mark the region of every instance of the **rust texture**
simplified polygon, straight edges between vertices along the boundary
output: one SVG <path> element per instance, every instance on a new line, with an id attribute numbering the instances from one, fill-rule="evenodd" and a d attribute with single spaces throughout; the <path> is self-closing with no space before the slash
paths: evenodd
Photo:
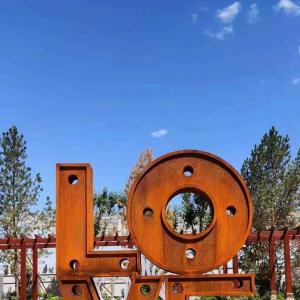
<path id="1" fill-rule="evenodd" d="M 252 211 L 252 204 L 249 193 L 241 177 L 229 164 L 213 155 L 197 151 L 180 151 L 163 156 L 154 162 L 143 174 L 136 183 L 131 192 L 128 203 L 128 222 L 130 231 L 138 247 L 146 257 L 160 267 L 171 272 L 180 274 L 211 271 L 222 265 L 232 258 L 244 244 L 251 229 Z M 173 231 L 166 221 L 165 209 L 170 199 L 179 192 L 196 192 L 200 194 L 205 193 L 213 208 L 213 220 L 206 230 L 197 234 L 180 234 Z M 188 259 L 185 254 L 188 249 L 192 249 L 195 253 L 194 259 Z M 146 209 L 153 212 L 150 217 L 143 214 Z M 191 176 L 185 176 L 184 171 L 187 167 L 190 171 Z M 232 216 L 228 214 L 228 210 L 232 210 Z"/>
<path id="2" fill-rule="evenodd" d="M 128 299 L 157 299 L 162 285 L 164 285 L 167 299 L 186 299 L 190 296 L 217 295 L 224 296 L 251 295 L 255 294 L 254 275 L 248 274 L 233 274 L 211 275 L 202 274 L 224 265 L 237 254 L 246 241 L 250 231 L 252 220 L 252 202 L 247 188 L 243 180 L 236 170 L 223 160 L 206 152 L 188 150 L 170 153 L 154 161 L 144 172 L 135 183 L 129 196 L 127 210 L 127 218 L 130 232 L 137 249 L 126 249 L 118 251 L 94 251 L 93 212 L 93 189 L 92 168 L 87 164 L 57 164 L 57 222 L 56 239 L 57 275 L 61 292 L 64 299 L 99 299 L 92 277 L 125 276 L 132 278 Z M 206 197 L 212 209 L 212 217 L 210 225 L 203 231 L 198 233 L 182 234 L 174 231 L 168 223 L 165 211 L 168 203 L 172 197 L 181 192 L 196 192 Z M 140 251 L 152 262 L 163 269 L 179 275 L 151 276 L 141 276 Z M 193 252 L 192 258 L 187 255 L 188 250 Z M 185 170 L 189 170 L 189 176 L 185 175 Z M 127 262 L 124 269 L 123 260 Z"/>

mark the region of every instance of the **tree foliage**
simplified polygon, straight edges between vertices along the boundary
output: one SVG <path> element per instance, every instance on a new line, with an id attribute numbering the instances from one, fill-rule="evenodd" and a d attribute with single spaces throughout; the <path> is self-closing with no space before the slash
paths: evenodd
<path id="1" fill-rule="evenodd" d="M 27 157 L 26 150 L 26 142 L 23 135 L 18 133 L 17 127 L 13 126 L 8 131 L 3 133 L 0 139 L 0 236 L 11 236 L 15 237 L 26 236 L 31 236 L 35 234 L 43 234 L 53 232 L 55 221 L 55 212 L 51 205 L 51 200 L 47 198 L 45 210 L 39 211 L 34 208 L 38 201 L 42 189 L 41 185 L 42 181 L 40 174 L 32 175 L 31 168 L 27 166 L 26 161 Z M 18 283 L 19 273 L 19 258 L 17 250 L 13 251 L 1 251 L 0 256 L 0 261 L 6 265 L 7 270 L 16 275 L 16 283 Z M 16 286 L 16 291 L 18 294 L 18 289 Z"/>
<path id="2" fill-rule="evenodd" d="M 190 192 L 185 192 L 178 195 L 171 199 L 166 209 L 167 220 L 170 226 L 177 232 L 183 234 L 195 234 L 204 231 L 208 227 L 211 222 L 213 215 L 211 208 L 210 203 L 206 196 L 201 194 Z M 175 199 L 175 205 L 172 203 Z"/>
<path id="3" fill-rule="evenodd" d="M 269 228 L 280 229 L 287 226 L 290 227 L 295 225 L 295 216 L 293 213 L 299 201 L 300 197 L 299 189 L 300 185 L 300 150 L 295 159 L 291 161 L 290 145 L 288 136 L 281 136 L 273 126 L 268 133 L 264 135 L 259 145 L 255 145 L 250 157 L 245 160 L 242 167 L 241 172 L 250 190 L 254 206 L 253 228 L 256 230 L 271 229 Z"/>
<path id="4" fill-rule="evenodd" d="M 253 230 L 268 230 L 272 229 L 277 230 L 287 227 L 292 228 L 296 223 L 296 208 L 299 204 L 300 194 L 300 151 L 297 152 L 296 158 L 292 161 L 291 152 L 291 147 L 289 137 L 280 135 L 273 126 L 268 133 L 264 134 L 260 143 L 254 147 L 249 158 L 245 160 L 242 166 L 241 172 L 247 184 L 251 194 L 254 206 L 253 225 Z M 243 252 L 241 257 L 242 261 L 241 265 L 245 271 L 255 271 L 257 280 L 262 286 L 264 282 L 268 282 L 269 275 L 268 246 L 266 243 L 258 243 L 255 245 L 246 247 Z M 277 261 L 277 271 L 282 270 L 280 259 L 282 251 L 280 243 L 277 248 L 277 253 L 279 257 Z"/>
<path id="5" fill-rule="evenodd" d="M 116 216 L 122 219 L 123 211 L 126 205 L 126 198 L 124 193 L 110 192 L 105 187 L 102 192 L 94 194 L 94 233 L 98 236 L 107 234 L 109 222 L 108 218 L 112 216 Z M 112 230 L 117 231 L 117 227 Z"/>

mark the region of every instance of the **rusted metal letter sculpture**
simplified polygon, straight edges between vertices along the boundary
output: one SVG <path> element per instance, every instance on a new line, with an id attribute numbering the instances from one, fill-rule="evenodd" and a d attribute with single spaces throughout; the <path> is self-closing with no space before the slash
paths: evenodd
<path id="1" fill-rule="evenodd" d="M 188 150 L 174 152 L 161 157 L 153 162 L 138 179 L 132 189 L 127 203 L 127 218 L 129 229 L 138 250 L 94 251 L 93 212 L 93 193 L 92 170 L 88 164 L 57 164 L 57 271 L 60 289 L 64 299 L 100 299 L 92 280 L 93 277 L 126 276 L 131 278 L 131 286 L 127 299 L 157 299 L 162 285 L 165 285 L 165 299 L 172 300 L 187 299 L 191 296 L 239 296 L 253 295 L 255 291 L 253 274 L 203 274 L 223 265 L 233 258 L 244 244 L 251 228 L 252 216 L 252 204 L 248 190 L 241 176 L 225 161 L 209 153 L 198 151 Z M 210 225 L 203 231 L 198 233 L 182 234 L 173 230 L 168 222 L 165 210 L 172 196 L 185 192 L 193 192 L 203 195 L 209 202 L 212 209 L 212 217 Z M 151 261 L 161 268 L 178 275 L 148 276 L 141 276 L 140 250 Z M 147 293 L 141 291 L 146 285 Z"/>

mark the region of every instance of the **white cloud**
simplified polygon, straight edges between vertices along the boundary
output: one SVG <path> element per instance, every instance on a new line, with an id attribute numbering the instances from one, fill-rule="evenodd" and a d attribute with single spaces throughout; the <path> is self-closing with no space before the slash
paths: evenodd
<path id="1" fill-rule="evenodd" d="M 300 77 L 296 78 L 294 78 L 291 83 L 293 84 L 291 85 L 300 85 Z"/>
<path id="2" fill-rule="evenodd" d="M 294 2 L 290 0 L 279 0 L 279 1 L 275 7 L 275 9 L 279 11 L 280 10 L 284 11 L 287 15 L 289 15 L 300 16 L 300 5 L 299 5 Z"/>
<path id="3" fill-rule="evenodd" d="M 241 4 L 240 2 L 236 2 L 222 9 L 219 9 L 216 14 L 217 18 L 223 23 L 230 23 L 234 21 L 234 20 L 241 10 Z"/>
<path id="4" fill-rule="evenodd" d="M 198 20 L 198 14 L 194 13 L 193 12 L 192 17 L 193 22 L 195 22 L 195 24 Z"/>
<path id="5" fill-rule="evenodd" d="M 163 128 L 164 129 L 160 129 L 156 131 L 152 132 L 151 131 L 151 136 L 157 138 L 163 137 L 164 136 L 168 134 L 168 130 Z"/>
<path id="6" fill-rule="evenodd" d="M 205 34 L 211 37 L 215 38 L 219 40 L 224 40 L 226 36 L 234 33 L 233 27 L 232 25 L 228 25 L 226 26 L 222 26 L 219 31 L 215 32 L 210 31 L 210 30 L 205 31 Z"/>
<path id="7" fill-rule="evenodd" d="M 257 4 L 255 3 L 254 3 L 250 5 L 248 13 L 248 23 L 250 24 L 254 24 L 258 22 L 260 18 L 259 15 L 259 9 Z"/>
<path id="8" fill-rule="evenodd" d="M 241 11 L 242 7 L 240 2 L 234 2 L 234 3 L 222 9 L 217 10 L 216 14 L 216 18 L 217 18 L 220 24 L 218 25 L 220 26 L 219 30 L 213 31 L 209 29 L 205 31 L 205 34 L 210 37 L 215 38 L 219 40 L 223 40 L 229 35 L 233 34 L 234 32 L 233 26 L 233 22 L 239 13 Z"/>
<path id="9" fill-rule="evenodd" d="M 300 44 L 298 47 L 298 53 L 300 56 Z"/>

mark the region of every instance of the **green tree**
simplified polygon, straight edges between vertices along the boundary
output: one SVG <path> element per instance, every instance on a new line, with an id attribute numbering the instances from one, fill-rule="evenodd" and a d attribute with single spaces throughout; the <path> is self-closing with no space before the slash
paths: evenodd
<path id="1" fill-rule="evenodd" d="M 194 231 L 194 227 L 196 224 L 196 212 L 194 203 L 192 197 L 192 193 L 186 193 L 182 194 L 182 217 L 184 222 L 185 228 L 188 232 L 188 230 L 190 227 L 192 231 Z"/>
<path id="2" fill-rule="evenodd" d="M 213 213 L 211 208 L 210 203 L 206 196 L 194 193 L 193 196 L 193 201 L 195 206 L 195 210 L 197 218 L 198 231 L 202 232 L 203 231 L 209 226 L 211 222 L 213 217 Z"/>
<path id="3" fill-rule="evenodd" d="M 213 215 L 209 200 L 205 195 L 197 193 L 191 192 L 185 192 L 177 195 L 172 198 L 168 204 L 166 208 L 166 212 L 167 220 L 170 226 L 177 232 L 183 234 L 196 234 L 203 231 L 208 227 L 211 222 Z"/>
<path id="4" fill-rule="evenodd" d="M 251 153 L 250 157 L 245 160 L 242 166 L 241 172 L 247 184 L 251 194 L 254 206 L 253 225 L 253 230 L 261 230 L 280 229 L 295 226 L 296 219 L 295 217 L 296 207 L 299 203 L 300 195 L 300 150 L 293 161 L 291 157 L 289 137 L 280 135 L 273 126 L 262 138 L 260 144 L 255 145 Z M 255 245 L 246 247 L 241 255 L 242 261 L 241 265 L 245 271 L 255 271 L 257 282 L 262 286 L 267 288 L 269 275 L 268 246 L 266 243 L 258 243 Z M 279 255 L 282 252 L 279 246 L 277 250 Z M 278 259 L 278 270 L 282 269 Z"/>
<path id="5" fill-rule="evenodd" d="M 108 192 L 107 188 L 104 188 L 102 192 L 98 193 L 99 194 L 95 193 L 94 198 L 94 232 L 95 236 L 104 235 L 107 233 L 107 218 L 113 216 L 117 216 L 122 217 L 124 209 L 126 205 L 126 198 L 124 193 Z"/>
<path id="6" fill-rule="evenodd" d="M 46 208 L 41 212 L 33 208 L 37 204 L 40 193 L 42 190 L 41 186 L 42 180 L 40 174 L 32 177 L 31 170 L 26 164 L 26 142 L 23 135 L 19 134 L 17 128 L 13 125 L 8 131 L 3 133 L 0 139 L 0 236 L 12 236 L 16 237 L 25 236 L 30 236 L 34 234 L 42 234 L 54 227 L 55 218 L 54 216 L 55 212 L 52 208 L 50 198 L 47 199 Z M 16 289 L 17 297 L 19 292 L 19 276 L 20 272 L 19 263 L 19 256 L 17 250 L 11 250 L 7 251 L 1 251 L 0 256 L 1 261 L 11 273 L 15 275 Z"/>

